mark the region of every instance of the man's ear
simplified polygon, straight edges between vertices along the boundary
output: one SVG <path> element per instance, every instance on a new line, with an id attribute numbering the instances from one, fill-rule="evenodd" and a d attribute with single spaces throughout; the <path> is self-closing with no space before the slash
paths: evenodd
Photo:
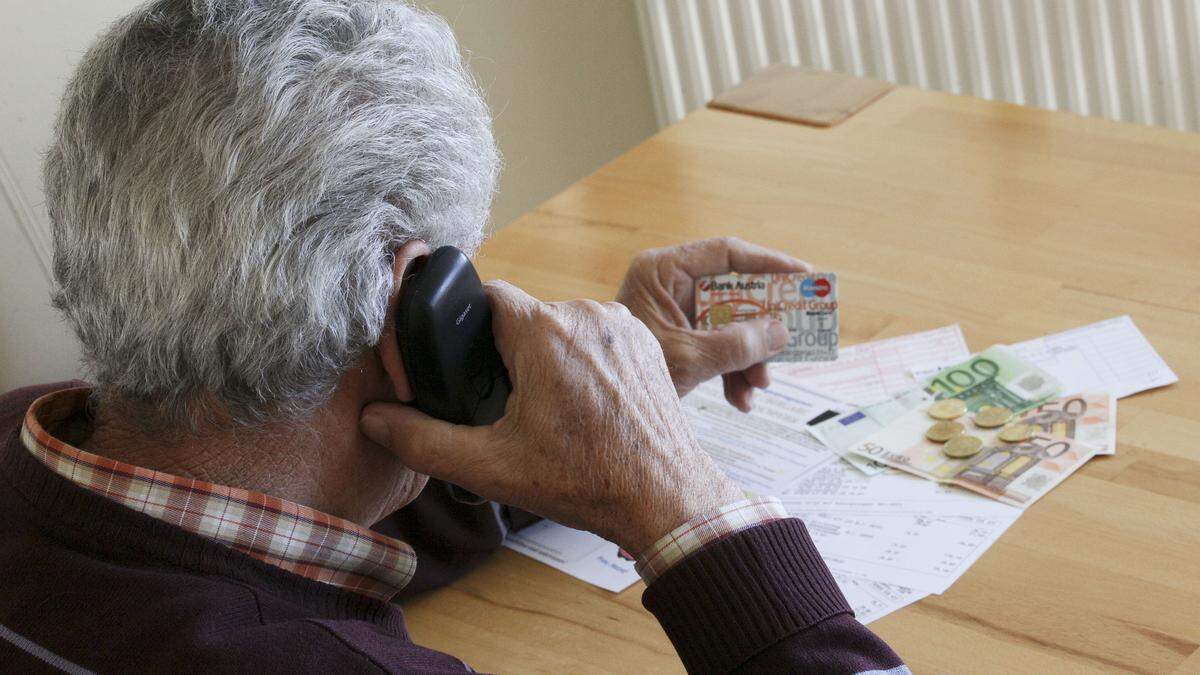
<path id="1" fill-rule="evenodd" d="M 406 270 L 414 259 L 431 254 L 431 248 L 423 241 L 414 240 L 406 243 L 395 251 L 392 271 L 394 280 L 392 292 L 388 301 L 386 318 L 378 349 L 380 360 L 388 376 L 392 382 L 397 399 L 402 402 L 408 402 L 414 399 L 413 391 L 406 374 L 400 352 L 395 329 L 395 315 Z"/>

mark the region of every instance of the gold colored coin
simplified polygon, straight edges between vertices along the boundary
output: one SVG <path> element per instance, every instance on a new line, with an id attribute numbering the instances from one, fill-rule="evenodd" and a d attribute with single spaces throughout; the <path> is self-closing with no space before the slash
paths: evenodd
<path id="1" fill-rule="evenodd" d="M 935 419 L 944 420 L 952 420 L 961 416 L 967 411 L 966 405 L 961 399 L 949 398 L 937 401 L 931 405 L 928 411 L 929 416 Z"/>
<path id="2" fill-rule="evenodd" d="M 1031 438 L 1035 432 L 1035 428 L 1033 425 L 1021 423 L 1011 423 L 1006 426 L 999 432 L 998 437 L 1001 440 L 1010 443 L 1017 443 L 1025 441 Z"/>
<path id="3" fill-rule="evenodd" d="M 961 434 L 949 440 L 942 448 L 942 452 L 948 457 L 958 459 L 964 459 L 973 456 L 979 452 L 983 444 L 981 439 L 977 437 L 964 434 Z"/>
<path id="4" fill-rule="evenodd" d="M 962 433 L 965 430 L 963 425 L 954 421 L 942 420 L 929 427 L 925 433 L 925 437 L 932 442 L 943 443 Z"/>
<path id="5" fill-rule="evenodd" d="M 1007 407 L 999 406 L 984 406 L 975 413 L 974 420 L 975 425 L 982 428 L 992 428 L 999 427 L 1009 422 L 1013 416 L 1013 411 Z"/>

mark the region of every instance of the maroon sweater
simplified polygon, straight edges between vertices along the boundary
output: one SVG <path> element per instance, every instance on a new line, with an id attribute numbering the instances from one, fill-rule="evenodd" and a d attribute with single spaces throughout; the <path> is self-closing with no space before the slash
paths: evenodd
<path id="1" fill-rule="evenodd" d="M 212 671 L 462 671 L 467 667 L 456 658 L 413 644 L 400 607 L 287 573 L 222 545 L 146 516 L 70 483 L 43 466 L 20 444 L 19 431 L 26 409 L 40 395 L 74 384 L 61 383 L 16 390 L 0 397 L 0 671 L 77 667 L 101 671 L 197 670 Z M 716 542 L 671 568 L 644 592 L 643 604 L 658 618 L 688 669 L 694 672 L 854 672 L 891 669 L 907 672 L 899 658 L 852 615 L 799 520 L 789 519 L 758 526 Z M 417 501 L 375 527 L 408 542 L 419 554 L 418 574 L 401 597 L 452 581 L 498 546 L 513 516 L 486 505 L 471 508 L 450 499 L 444 485 L 433 483 Z"/>

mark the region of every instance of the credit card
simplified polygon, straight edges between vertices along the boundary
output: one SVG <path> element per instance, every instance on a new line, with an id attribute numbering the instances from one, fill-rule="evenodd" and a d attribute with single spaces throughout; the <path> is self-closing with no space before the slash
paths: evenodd
<path id="1" fill-rule="evenodd" d="M 696 282 L 694 324 L 698 329 L 717 330 L 723 325 L 768 316 L 781 320 L 789 331 L 790 339 L 787 347 L 768 361 L 836 361 L 839 331 L 836 273 L 732 273 L 698 278 Z"/>

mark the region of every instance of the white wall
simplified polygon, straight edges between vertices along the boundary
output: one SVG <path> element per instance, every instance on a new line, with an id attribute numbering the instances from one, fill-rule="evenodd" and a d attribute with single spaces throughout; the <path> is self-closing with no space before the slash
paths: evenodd
<path id="1" fill-rule="evenodd" d="M 505 166 L 492 223 L 502 225 L 651 134 L 655 127 L 652 99 L 633 6 L 629 0 L 418 0 L 450 20 L 478 78 L 487 90 Z M 40 185 L 40 163 L 63 86 L 86 46 L 104 26 L 137 4 L 131 0 L 0 0 L 0 341 L 0 393 L 21 385 L 75 376 L 78 353 L 72 336 L 48 305 L 48 277 L 38 253 L 48 254 L 48 233 Z"/>

